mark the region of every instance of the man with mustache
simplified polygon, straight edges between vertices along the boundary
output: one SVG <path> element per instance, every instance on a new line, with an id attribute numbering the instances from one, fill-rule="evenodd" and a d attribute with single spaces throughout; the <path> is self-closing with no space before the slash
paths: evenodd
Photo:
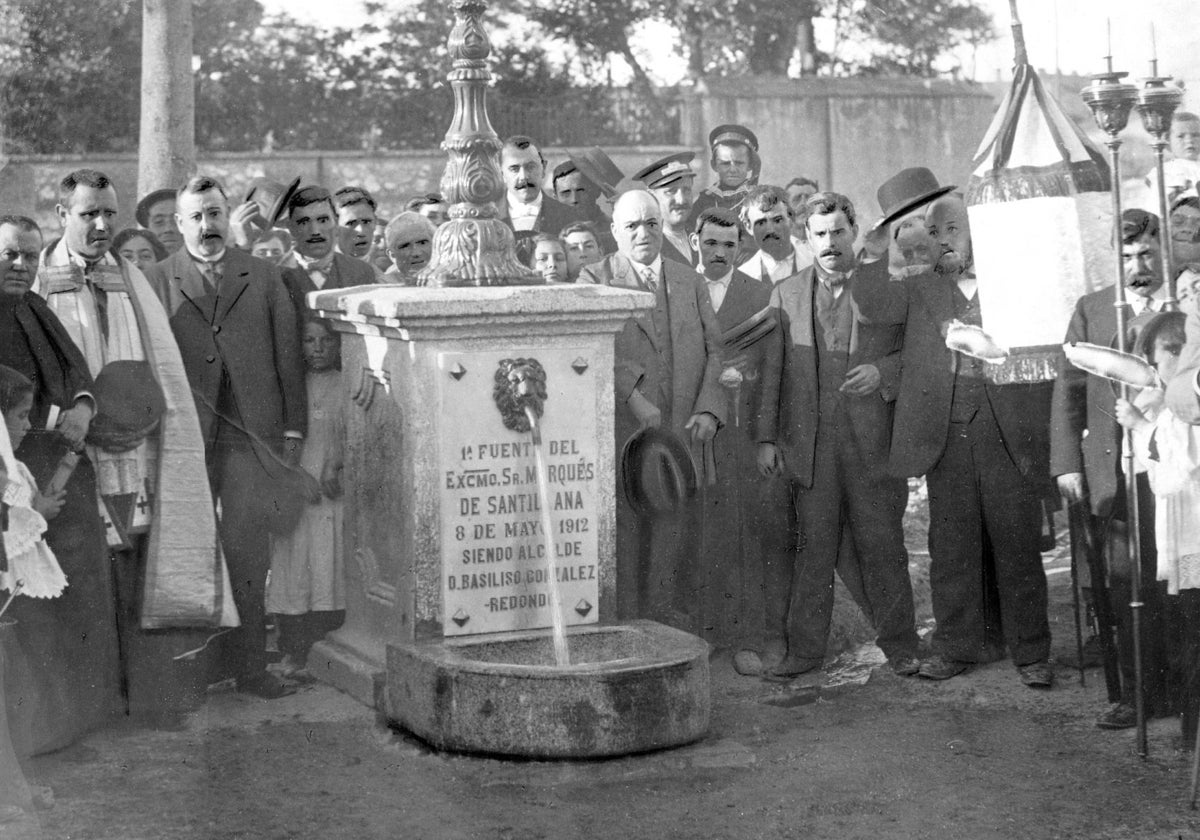
<path id="1" fill-rule="evenodd" d="M 79 169 L 62 178 L 57 210 L 64 231 L 60 242 L 44 253 L 33 291 L 44 298 L 83 357 L 94 380 L 112 366 L 147 370 L 171 410 L 155 428 L 115 449 L 85 439 L 84 455 L 94 471 L 97 494 L 78 518 L 67 516 L 69 505 L 55 522 L 56 532 L 67 542 L 90 540 L 96 509 L 105 517 L 99 538 L 109 551 L 79 569 L 63 597 L 64 611 L 80 611 L 75 622 L 92 621 L 92 628 L 75 635 L 78 689 L 114 687 L 124 680 L 128 713 L 139 716 L 168 717 L 192 707 L 200 698 L 184 696 L 186 681 L 173 657 L 195 646 L 195 636 L 166 632 L 163 628 L 197 627 L 206 631 L 221 623 L 221 565 L 214 566 L 217 534 L 204 466 L 193 454 L 202 448 L 195 411 L 179 351 L 162 305 L 141 270 L 110 252 L 119 205 L 112 180 L 97 170 Z M 109 710 L 98 696 L 93 709 L 58 711 L 65 717 L 77 712 L 91 720 Z M 121 671 L 105 673 L 118 648 L 113 633 L 114 611 L 122 656 Z"/>
<path id="2" fill-rule="evenodd" d="M 558 235 L 564 226 L 580 219 L 581 215 L 572 208 L 543 192 L 542 187 L 545 171 L 545 161 L 539 149 L 529 137 L 517 135 L 507 139 L 501 149 L 500 160 L 501 173 L 506 187 L 505 197 L 499 202 L 500 218 L 518 234 L 528 231 Z"/>
<path id="3" fill-rule="evenodd" d="M 375 269 L 360 260 L 335 252 L 336 226 L 337 214 L 329 191 L 319 186 L 306 186 L 296 191 L 289 200 L 285 212 L 287 227 L 294 240 L 293 251 L 281 261 L 284 283 L 287 288 L 298 319 L 302 317 L 306 307 L 307 292 L 325 289 L 345 288 L 376 283 Z M 302 332 L 298 320 L 297 335 Z"/>
<path id="4" fill-rule="evenodd" d="M 231 246 L 229 201 L 222 185 L 211 176 L 194 176 L 179 193 L 176 216 L 186 247 L 152 268 L 148 276 L 168 314 L 195 400 L 212 495 L 221 507 L 219 530 L 242 627 L 227 636 L 221 649 L 239 690 L 271 700 L 292 691 L 266 668 L 265 585 L 269 562 L 269 510 L 280 484 L 270 464 L 296 463 L 298 448 L 307 428 L 305 386 L 294 310 L 277 267 Z"/>
<path id="5" fill-rule="evenodd" d="M 417 284 L 417 274 L 429 264 L 432 253 L 432 243 L 436 230 L 433 223 L 423 215 L 413 211 L 403 211 L 390 221 L 385 230 L 385 250 L 392 264 L 384 274 L 383 282 L 398 283 L 411 286 Z"/>
<path id="6" fill-rule="evenodd" d="M 794 212 L 784 191 L 774 186 L 764 185 L 751 188 L 742 203 L 740 213 L 743 224 L 758 248 L 757 252 L 741 264 L 740 270 L 772 285 L 799 272 L 813 263 L 811 252 L 792 232 Z"/>
<path id="7" fill-rule="evenodd" d="M 759 471 L 765 476 L 783 478 L 792 485 L 801 546 L 782 585 L 789 586 L 786 626 L 787 656 L 769 672 L 774 677 L 790 678 L 822 666 L 833 609 L 835 569 L 875 626 L 880 646 L 896 675 L 913 676 L 918 670 L 915 616 L 902 523 L 907 497 L 907 481 L 888 474 L 887 459 L 893 409 L 899 375 L 899 327 L 861 324 L 851 291 L 863 282 L 887 282 L 886 260 L 860 266 L 853 248 L 858 231 L 854 206 L 844 195 L 819 191 L 805 203 L 807 237 L 817 256 L 813 264 L 775 284 L 769 302 L 778 327 L 766 340 L 761 407 L 756 426 Z"/>
<path id="8" fill-rule="evenodd" d="M 715 436 L 712 446 L 716 483 L 706 486 L 700 498 L 702 537 L 690 581 L 694 591 L 689 601 L 697 606 L 699 633 L 715 647 L 731 649 L 735 671 L 746 676 L 761 675 L 764 661 L 774 664 L 783 656 L 783 616 L 786 605 L 786 579 L 781 586 L 769 573 L 783 568 L 787 544 L 787 511 L 789 503 L 786 484 L 759 476 L 755 463 L 757 445 L 752 430 L 760 395 L 763 340 L 743 348 L 725 347 L 720 382 L 726 402 L 726 424 Z M 722 334 L 739 333 L 761 320 L 770 298 L 770 287 L 734 268 L 743 232 L 735 212 L 713 208 L 700 214 L 692 240 Z"/>
<path id="9" fill-rule="evenodd" d="M 937 626 L 933 641 L 934 655 L 920 664 L 920 676 L 941 681 L 965 672 L 973 663 L 991 659 L 992 624 L 986 606 L 990 600 L 985 582 L 994 570 L 1003 637 L 1024 686 L 1049 689 L 1054 679 L 1049 662 L 1050 633 L 1047 615 L 1047 587 L 1040 550 L 1042 497 L 1048 477 L 1049 383 L 995 385 L 989 378 L 983 361 L 946 347 L 946 328 L 952 320 L 981 327 L 982 321 L 966 204 L 924 166 L 903 170 L 879 187 L 879 203 L 885 214 L 866 241 L 871 254 L 885 264 L 879 272 L 863 272 L 852 292 L 865 322 L 904 326 L 901 372 L 889 459 L 889 471 L 900 478 L 926 475 L 929 493 L 932 604 Z M 925 224 L 938 249 L 933 273 L 889 282 L 886 269 L 888 224 L 927 205 Z"/>
<path id="10" fill-rule="evenodd" d="M 1109 563 L 1109 591 L 1114 615 L 1118 616 L 1118 659 L 1122 673 L 1121 699 L 1099 716 L 1096 725 L 1105 729 L 1133 728 L 1136 724 L 1131 619 L 1129 610 L 1131 573 L 1126 548 L 1126 518 L 1121 463 L 1121 432 L 1115 419 L 1115 393 L 1111 382 L 1064 363 L 1055 382 L 1051 417 L 1050 466 L 1064 500 L 1069 504 L 1088 504 L 1091 525 L 1105 541 Z M 1164 305 L 1167 290 L 1163 283 L 1158 217 L 1143 210 L 1130 208 L 1122 213 L 1122 255 L 1126 285 L 1128 347 L 1133 347 L 1140 330 Z M 1153 496 L 1144 472 L 1138 475 L 1139 516 L 1142 529 L 1140 548 L 1143 573 L 1142 641 L 1145 703 L 1150 717 L 1167 713 L 1160 622 L 1161 602 L 1154 583 L 1156 575 Z M 1079 298 L 1063 342 L 1085 342 L 1115 347 L 1117 326 L 1112 286 Z"/>
<path id="11" fill-rule="evenodd" d="M 635 174 L 633 180 L 641 182 L 658 201 L 663 220 L 663 257 L 674 260 L 690 267 L 696 265 L 697 255 L 692 243 L 692 230 L 689 224 L 693 200 L 693 186 L 695 175 L 690 165 L 695 153 L 684 152 L 670 155 L 654 162 Z"/>
<path id="12" fill-rule="evenodd" d="M 614 206 L 612 229 L 619 251 L 582 270 L 578 281 L 650 291 L 656 300 L 652 311 L 631 317 L 615 340 L 616 439 L 618 451 L 640 429 L 664 427 L 700 450 L 711 441 L 726 416 L 726 400 L 718 383 L 721 367 L 721 332 L 702 278 L 692 269 L 661 257 L 662 219 L 658 201 L 646 191 L 632 190 L 621 195 Z M 623 495 L 618 493 L 617 523 L 618 611 L 622 618 L 653 618 L 677 625 L 689 621 L 679 615 L 682 605 L 677 588 L 677 576 L 694 555 L 695 507 L 689 504 L 682 511 L 640 519 Z"/>

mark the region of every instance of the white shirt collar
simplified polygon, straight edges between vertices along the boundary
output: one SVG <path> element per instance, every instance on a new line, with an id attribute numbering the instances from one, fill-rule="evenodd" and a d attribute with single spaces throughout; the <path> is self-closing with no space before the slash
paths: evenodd
<path id="1" fill-rule="evenodd" d="M 525 217 L 536 218 L 540 212 L 543 202 L 543 194 L 539 191 L 533 201 L 528 203 L 520 201 L 513 193 L 509 192 L 507 196 L 510 218 L 523 218 Z"/>
<path id="2" fill-rule="evenodd" d="M 731 281 L 734 270 L 732 267 L 723 277 L 715 279 L 710 279 L 706 277 L 706 283 L 711 284 L 717 284 L 727 289 Z"/>
<path id="3" fill-rule="evenodd" d="M 661 277 L 662 267 L 662 258 L 659 254 L 649 265 L 636 262 L 631 258 L 627 258 L 635 271 L 641 279 L 644 275 L 646 267 L 652 269 L 655 277 Z"/>

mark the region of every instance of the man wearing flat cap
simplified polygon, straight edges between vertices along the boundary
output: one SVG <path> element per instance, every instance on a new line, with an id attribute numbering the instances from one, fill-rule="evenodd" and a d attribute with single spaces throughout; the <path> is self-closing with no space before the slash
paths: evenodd
<path id="1" fill-rule="evenodd" d="M 1104 536 L 1109 560 L 1109 595 L 1118 623 L 1118 658 L 1122 673 L 1121 700 L 1100 715 L 1096 725 L 1109 730 L 1136 726 L 1130 602 L 1130 571 L 1126 548 L 1124 484 L 1121 475 L 1121 433 L 1115 418 L 1115 395 L 1112 383 L 1069 364 L 1062 364 L 1054 387 L 1050 443 L 1051 469 L 1066 503 L 1087 503 L 1095 533 Z M 1121 254 L 1125 273 L 1128 343 L 1132 347 L 1142 328 L 1165 304 L 1166 290 L 1162 280 L 1158 217 L 1141 209 L 1126 209 L 1122 215 Z M 1159 626 L 1160 606 L 1153 582 L 1156 576 L 1153 498 L 1145 473 L 1137 475 L 1143 574 L 1143 617 L 1144 696 L 1150 716 L 1166 712 Z M 1082 296 L 1077 303 L 1063 342 L 1086 342 L 1108 347 L 1116 345 L 1117 323 L 1112 286 Z"/>
<path id="2" fill-rule="evenodd" d="M 169 253 L 174 253 L 182 246 L 183 240 L 175 220 L 176 194 L 175 189 L 159 189 L 148 194 L 138 202 L 135 214 L 139 227 L 154 234 Z"/>
<path id="3" fill-rule="evenodd" d="M 662 256 L 691 267 L 696 265 L 697 257 L 690 240 L 691 230 L 687 221 L 691 218 L 693 199 L 692 191 L 695 175 L 690 165 L 695 153 L 681 152 L 657 160 L 635 174 L 632 179 L 643 184 L 659 203 L 663 221 L 663 235 Z"/>
<path id="4" fill-rule="evenodd" d="M 1003 637 L 1023 685 L 1047 689 L 1052 683 L 1046 580 L 1040 550 L 1043 487 L 1048 473 L 1049 383 L 993 384 L 982 360 L 947 346 L 947 330 L 952 320 L 979 327 L 982 323 L 966 204 L 926 168 L 903 169 L 878 189 L 883 218 L 867 239 L 871 257 L 886 259 L 889 223 L 926 205 L 925 224 L 938 246 L 933 273 L 890 281 L 886 271 L 861 272 L 852 294 L 865 323 L 904 325 L 900 382 L 888 467 L 898 477 L 926 476 L 929 492 L 932 603 L 937 626 L 933 641 L 934 654 L 920 665 L 920 676 L 941 681 L 965 672 L 972 663 L 989 660 L 991 635 L 985 578 L 994 570 Z"/>
<path id="5" fill-rule="evenodd" d="M 703 190 L 694 202 L 689 225 L 707 208 L 716 207 L 738 211 L 747 192 L 757 181 L 761 166 L 758 150 L 759 146 L 757 137 L 749 128 L 735 124 L 725 124 L 713 129 L 709 134 L 710 165 L 717 177 L 717 183 Z"/>

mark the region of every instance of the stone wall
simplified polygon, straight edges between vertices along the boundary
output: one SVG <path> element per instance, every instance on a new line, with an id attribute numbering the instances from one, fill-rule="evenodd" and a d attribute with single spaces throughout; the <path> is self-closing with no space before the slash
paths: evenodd
<path id="1" fill-rule="evenodd" d="M 943 183 L 966 185 L 973 156 L 999 104 L 991 93 L 974 84 L 904 79 L 718 79 L 704 81 L 682 96 L 681 143 L 692 148 L 704 148 L 710 129 L 724 123 L 743 123 L 758 135 L 763 166 L 760 183 L 783 184 L 799 174 L 817 179 L 823 188 L 848 194 L 867 223 L 880 215 L 875 192 L 884 180 L 906 166 L 928 166 Z M 709 176 L 707 160 L 698 160 L 696 166 Z"/>

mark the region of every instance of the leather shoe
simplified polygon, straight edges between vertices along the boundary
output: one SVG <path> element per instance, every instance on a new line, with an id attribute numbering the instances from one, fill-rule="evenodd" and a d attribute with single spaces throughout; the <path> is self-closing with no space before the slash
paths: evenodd
<path id="1" fill-rule="evenodd" d="M 807 659 L 789 656 L 782 660 L 779 664 L 763 674 L 766 678 L 778 681 L 785 681 L 817 669 L 823 664 L 821 659 Z"/>
<path id="2" fill-rule="evenodd" d="M 734 670 L 740 675 L 749 676 L 760 676 L 763 671 L 763 666 L 760 655 L 755 651 L 747 649 L 742 649 L 737 652 L 733 659 Z"/>
<path id="3" fill-rule="evenodd" d="M 252 694 L 263 699 L 275 699 L 294 694 L 296 689 L 273 674 L 264 671 L 249 677 L 245 677 L 237 679 L 237 690 L 242 693 Z"/>
<path id="4" fill-rule="evenodd" d="M 1123 703 L 1115 703 L 1097 718 L 1096 723 L 1097 728 L 1109 730 L 1117 730 L 1133 728 L 1137 725 L 1136 714 L 1136 709 L 1131 705 Z"/>
<path id="5" fill-rule="evenodd" d="M 922 663 L 915 656 L 903 655 L 897 655 L 889 660 L 890 667 L 894 674 L 904 677 L 910 677 L 918 674 Z"/>
<path id="6" fill-rule="evenodd" d="M 937 654 L 921 662 L 917 673 L 922 678 L 940 681 L 949 679 L 968 670 L 970 663 L 946 658 Z"/>
<path id="7" fill-rule="evenodd" d="M 1025 686 L 1033 688 L 1050 688 L 1053 683 L 1053 670 L 1047 661 L 1041 661 L 1017 667 L 1022 682 Z"/>

